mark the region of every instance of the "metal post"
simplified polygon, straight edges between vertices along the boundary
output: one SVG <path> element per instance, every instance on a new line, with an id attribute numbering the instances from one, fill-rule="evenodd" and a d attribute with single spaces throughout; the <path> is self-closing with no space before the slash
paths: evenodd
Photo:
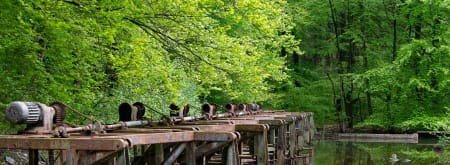
<path id="1" fill-rule="evenodd" d="M 311 113 L 310 112 L 309 119 L 310 134 L 309 141 L 311 145 L 312 143 L 312 142 L 314 139 L 314 135 L 315 131 L 314 133 L 315 129 L 314 122 L 313 114 Z"/>
<path id="2" fill-rule="evenodd" d="M 284 122 L 285 123 L 278 128 L 277 139 L 276 146 L 277 156 L 277 160 L 276 164 L 279 165 L 284 165 L 285 163 L 285 152 L 287 148 L 286 145 L 286 140 L 284 136 L 286 131 L 286 123 Z"/>
<path id="3" fill-rule="evenodd" d="M 267 135 L 267 126 L 263 131 L 255 135 L 254 140 L 255 156 L 256 154 L 257 164 L 260 165 L 264 165 L 268 164 L 268 160 Z"/>
<path id="4" fill-rule="evenodd" d="M 295 136 L 296 136 L 295 129 L 295 124 L 296 118 L 293 117 L 291 123 L 289 123 L 289 130 L 288 134 L 290 134 L 286 137 L 288 137 L 289 155 L 290 160 L 290 164 L 294 164 L 295 156 L 295 148 L 296 140 L 297 140 Z"/>
<path id="5" fill-rule="evenodd" d="M 77 165 L 78 163 L 78 158 L 77 153 L 75 149 L 68 149 L 66 153 L 67 155 L 66 165 Z"/>
<path id="6" fill-rule="evenodd" d="M 185 164 L 188 165 L 195 165 L 196 163 L 196 146 L 194 142 L 190 142 L 188 143 L 187 144 L 185 150 Z"/>
<path id="7" fill-rule="evenodd" d="M 239 159 L 237 151 L 237 146 L 236 141 L 231 141 L 233 142 L 230 142 L 226 149 L 225 158 L 223 161 L 225 161 L 225 164 L 230 165 L 238 165 L 240 164 L 238 159 Z"/>
<path id="8" fill-rule="evenodd" d="M 117 159 L 117 164 L 122 165 L 131 165 L 130 157 L 129 152 L 129 148 L 127 147 L 121 151 L 118 152 Z"/>
<path id="9" fill-rule="evenodd" d="M 300 119 L 295 122 L 296 123 L 295 127 L 297 135 L 296 134 L 297 138 L 297 143 L 298 149 L 301 145 L 302 147 L 304 142 L 303 140 L 303 137 L 305 133 L 305 128 L 303 124 L 304 120 L 303 118 L 298 118 Z"/>
<path id="10" fill-rule="evenodd" d="M 163 144 L 155 144 L 155 157 L 154 162 L 155 160 L 154 164 L 161 164 L 164 160 L 164 149 Z"/>

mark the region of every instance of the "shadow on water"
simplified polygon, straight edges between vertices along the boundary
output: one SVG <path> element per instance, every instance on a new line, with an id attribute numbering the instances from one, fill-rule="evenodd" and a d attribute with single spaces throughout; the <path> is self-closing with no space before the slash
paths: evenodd
<path id="1" fill-rule="evenodd" d="M 314 144 L 314 164 L 317 165 L 389 165 L 398 164 L 421 165 L 450 165 L 450 148 L 445 149 L 441 146 L 428 142 L 420 142 L 419 144 L 385 143 L 374 143 L 352 142 L 328 141 L 316 141 Z"/>

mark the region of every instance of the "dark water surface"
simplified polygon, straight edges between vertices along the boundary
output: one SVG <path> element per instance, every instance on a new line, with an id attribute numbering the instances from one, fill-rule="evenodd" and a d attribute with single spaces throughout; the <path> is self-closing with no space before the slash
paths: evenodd
<path id="1" fill-rule="evenodd" d="M 419 144 L 395 143 L 378 143 L 356 142 L 323 141 L 316 141 L 314 144 L 314 159 L 312 164 L 317 165 L 389 165 L 398 164 L 421 165 L 450 165 L 450 147 L 442 148 L 442 146 L 427 142 L 420 141 Z"/>

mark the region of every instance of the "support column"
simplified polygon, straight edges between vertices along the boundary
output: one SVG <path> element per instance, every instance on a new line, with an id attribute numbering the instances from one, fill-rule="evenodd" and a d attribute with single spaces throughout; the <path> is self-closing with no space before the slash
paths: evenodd
<path id="1" fill-rule="evenodd" d="M 269 159 L 268 155 L 267 140 L 267 136 L 268 126 L 263 130 L 265 131 L 260 132 L 254 136 L 254 144 L 255 152 L 257 163 L 259 165 L 264 165 L 268 164 L 268 159 Z"/>
<path id="2" fill-rule="evenodd" d="M 190 142 L 188 143 L 187 144 L 185 150 L 185 161 L 186 165 L 195 165 L 196 163 L 196 146 L 194 142 Z"/>
<path id="3" fill-rule="evenodd" d="M 285 136 L 284 138 L 286 131 L 286 123 L 285 123 L 280 126 L 279 127 L 277 132 L 277 136 L 276 151 L 277 159 L 276 164 L 279 165 L 284 165 L 285 163 L 285 152 L 287 148 L 286 141 Z"/>
<path id="4" fill-rule="evenodd" d="M 123 149 L 123 150 L 118 152 L 117 159 L 117 164 L 124 165 L 131 165 L 129 150 L 128 146 L 127 148 Z"/>
<path id="5" fill-rule="evenodd" d="M 295 131 L 296 125 L 295 127 L 296 118 L 293 118 L 291 122 L 292 123 L 289 123 L 289 137 L 288 141 L 289 151 L 290 164 L 294 164 L 295 160 L 295 154 L 297 137 L 296 136 L 296 129 Z"/>
<path id="6" fill-rule="evenodd" d="M 161 164 L 164 160 L 164 149 L 163 144 L 154 144 L 155 146 L 155 157 L 154 162 L 155 160 L 154 164 Z"/>
<path id="7" fill-rule="evenodd" d="M 66 165 L 78 165 L 78 160 L 77 151 L 74 149 L 67 149 L 67 153 L 66 151 L 67 156 Z"/>
<path id="8" fill-rule="evenodd" d="M 237 142 L 233 140 L 229 144 L 226 148 L 226 151 L 224 152 L 225 158 L 221 161 L 224 161 L 224 164 L 229 165 L 238 165 L 240 164 L 237 145 Z"/>

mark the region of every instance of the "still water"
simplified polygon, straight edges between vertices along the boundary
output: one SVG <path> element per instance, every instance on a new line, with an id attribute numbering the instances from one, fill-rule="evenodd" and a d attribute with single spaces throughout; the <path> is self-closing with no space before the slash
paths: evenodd
<path id="1" fill-rule="evenodd" d="M 395 143 L 378 143 L 356 142 L 323 141 L 316 141 L 314 144 L 314 159 L 312 164 L 317 165 L 391 165 L 398 164 L 421 165 L 450 165 L 450 150 L 448 147 L 444 149 L 429 142 L 419 142 L 419 144 Z"/>

